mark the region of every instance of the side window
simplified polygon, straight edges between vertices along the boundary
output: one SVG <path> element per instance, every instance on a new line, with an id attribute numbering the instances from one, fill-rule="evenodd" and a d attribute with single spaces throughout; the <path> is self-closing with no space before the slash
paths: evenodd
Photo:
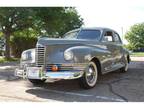
<path id="1" fill-rule="evenodd" d="M 106 31 L 104 35 L 103 40 L 105 42 L 113 42 L 113 32 L 109 31 Z"/>
<path id="2" fill-rule="evenodd" d="M 122 43 L 118 34 L 116 33 L 114 33 L 114 41 L 118 43 Z"/>

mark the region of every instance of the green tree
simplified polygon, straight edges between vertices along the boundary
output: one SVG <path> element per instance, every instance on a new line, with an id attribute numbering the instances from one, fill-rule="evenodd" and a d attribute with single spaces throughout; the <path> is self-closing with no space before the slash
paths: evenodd
<path id="1" fill-rule="evenodd" d="M 8 7 L 10 8 L 6 7 L 1 7 L 0 10 L 0 27 L 5 37 L 6 41 L 6 58 L 10 58 L 10 37 L 15 31 L 22 30 L 30 26 L 31 26 L 33 19 L 32 20 L 33 16 L 32 18 L 33 13 L 30 8 L 20 8 Z"/>
<path id="2" fill-rule="evenodd" d="M 126 33 L 125 37 L 129 43 L 128 45 L 129 49 L 133 50 L 141 48 L 144 48 L 144 23 L 139 23 L 141 24 L 136 24 L 132 26 L 128 32 Z"/>
<path id="3" fill-rule="evenodd" d="M 0 29 L 2 32 L 6 40 L 6 58 L 10 58 L 10 37 L 13 36 L 17 35 L 24 36 L 27 38 L 27 33 L 30 35 L 36 34 L 37 36 L 40 35 L 47 35 L 50 37 L 62 37 L 63 34 L 68 31 L 73 29 L 81 27 L 81 26 L 83 23 L 83 21 L 81 17 L 80 17 L 75 9 L 76 8 L 68 7 L 26 7 L 0 7 Z M 33 31 L 33 32 L 26 32 L 30 30 L 31 28 Z M 15 37 L 18 38 L 18 37 L 19 36 Z M 34 33 L 35 32 L 37 33 Z"/>
<path id="4" fill-rule="evenodd" d="M 62 37 L 64 33 L 68 32 L 67 31 L 81 27 L 83 24 L 83 19 L 80 17 L 75 9 L 76 8 L 70 7 L 58 7 L 52 8 L 48 7 L 50 8 L 35 8 L 36 14 L 37 12 L 36 16 L 38 17 L 40 25 L 41 25 L 40 27 L 41 31 L 46 31 L 46 34 L 50 35 L 48 36 L 51 37 Z"/>
<path id="5" fill-rule="evenodd" d="M 10 44 L 11 42 L 12 55 L 14 55 L 14 57 L 18 57 L 18 58 L 20 57 L 22 52 L 25 50 L 32 48 L 34 48 L 36 44 L 37 40 L 37 35 L 38 37 L 39 32 L 34 29 L 30 28 L 27 28 L 21 31 L 18 31 L 16 32 L 12 35 L 10 41 L 11 39 Z"/>
<path id="6" fill-rule="evenodd" d="M 58 28 L 58 32 L 61 37 L 63 36 L 63 34 L 70 30 L 78 28 L 82 26 L 83 24 L 83 20 L 78 14 L 75 8 L 67 8 L 64 15 L 63 14 L 62 19 L 66 19 L 62 21 L 64 22 L 61 24 L 63 24 L 60 28 L 59 30 Z"/>

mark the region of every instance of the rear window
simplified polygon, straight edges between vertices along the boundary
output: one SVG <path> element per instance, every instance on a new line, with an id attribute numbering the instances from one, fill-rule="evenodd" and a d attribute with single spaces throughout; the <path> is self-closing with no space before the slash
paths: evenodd
<path id="1" fill-rule="evenodd" d="M 97 40 L 101 39 L 100 38 L 101 33 L 100 30 L 83 30 L 79 32 L 77 38 L 80 39 L 88 39 L 93 40 L 93 39 Z"/>

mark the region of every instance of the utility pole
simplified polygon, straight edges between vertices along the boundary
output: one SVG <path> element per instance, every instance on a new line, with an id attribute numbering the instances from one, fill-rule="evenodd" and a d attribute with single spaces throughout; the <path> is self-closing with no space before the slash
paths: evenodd
<path id="1" fill-rule="evenodd" d="M 124 41 L 123 31 L 123 27 L 121 27 L 122 37 L 122 41 Z"/>

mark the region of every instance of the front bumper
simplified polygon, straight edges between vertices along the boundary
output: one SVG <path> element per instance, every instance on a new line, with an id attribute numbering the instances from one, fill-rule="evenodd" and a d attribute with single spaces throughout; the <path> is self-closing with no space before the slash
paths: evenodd
<path id="1" fill-rule="evenodd" d="M 84 71 L 79 71 L 75 70 L 75 71 L 70 70 L 72 71 L 67 71 L 53 72 L 48 72 L 42 71 L 42 69 L 38 67 L 27 67 L 26 70 L 21 69 L 17 68 L 15 71 L 15 76 L 21 77 L 25 79 L 25 78 L 32 79 L 75 79 L 79 78 L 83 75 Z"/>

